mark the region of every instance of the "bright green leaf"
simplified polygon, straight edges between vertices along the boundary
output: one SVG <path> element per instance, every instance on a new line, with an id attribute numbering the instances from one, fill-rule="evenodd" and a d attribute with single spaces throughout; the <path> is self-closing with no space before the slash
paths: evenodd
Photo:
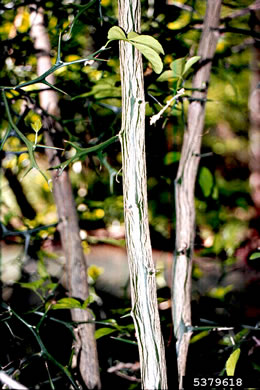
<path id="1" fill-rule="evenodd" d="M 204 196 L 207 197 L 210 195 L 214 184 L 214 181 L 213 176 L 209 169 L 205 167 L 202 167 L 200 171 L 199 178 L 199 184 L 202 190 Z"/>
<path id="2" fill-rule="evenodd" d="M 93 295 L 89 295 L 88 297 L 84 302 L 82 306 L 83 309 L 85 309 L 93 302 L 94 302 L 95 299 L 94 299 Z"/>
<path id="3" fill-rule="evenodd" d="M 258 259 L 260 258 L 260 252 L 255 252 L 252 254 L 251 255 L 249 258 L 249 260 L 253 260 Z"/>
<path id="4" fill-rule="evenodd" d="M 37 119 L 34 123 L 31 123 L 31 127 L 33 128 L 35 132 L 37 132 L 42 128 L 42 124 L 41 119 Z"/>
<path id="5" fill-rule="evenodd" d="M 234 374 L 237 362 L 239 358 L 240 354 L 240 348 L 238 348 L 231 354 L 226 362 L 226 371 L 228 376 L 234 376 Z"/>
<path id="6" fill-rule="evenodd" d="M 33 282 L 23 283 L 18 283 L 22 286 L 21 287 L 33 290 L 34 291 L 35 291 L 40 288 L 44 284 L 45 280 L 44 278 L 37 280 Z"/>
<path id="7" fill-rule="evenodd" d="M 145 45 L 149 47 L 155 51 L 159 54 L 164 54 L 164 52 L 163 48 L 159 42 L 154 38 L 148 35 L 137 35 L 133 36 L 133 32 L 132 32 L 128 34 L 128 39 L 132 42 L 141 43 L 139 44 Z M 136 34 L 135 32 L 134 34 Z"/>
<path id="8" fill-rule="evenodd" d="M 183 74 L 184 75 L 195 63 L 199 61 L 201 57 L 199 56 L 193 56 L 195 57 L 191 57 L 186 63 L 184 67 Z"/>
<path id="9" fill-rule="evenodd" d="M 224 287 L 223 286 L 215 287 L 210 290 L 208 294 L 211 297 L 216 299 L 220 299 L 220 300 L 224 299 L 225 295 L 229 292 L 233 290 L 233 285 L 229 285 Z"/>
<path id="10" fill-rule="evenodd" d="M 113 27 L 109 29 L 108 34 L 108 36 L 107 36 L 109 40 L 121 40 L 121 39 L 125 40 L 126 38 L 125 31 L 124 33 L 123 29 L 117 26 L 113 26 Z"/>
<path id="11" fill-rule="evenodd" d="M 44 286 L 47 291 L 53 291 L 60 285 L 57 283 L 49 283 Z"/>
<path id="12" fill-rule="evenodd" d="M 171 68 L 173 72 L 172 73 L 172 77 L 178 77 L 178 78 L 183 76 L 184 70 L 185 65 L 186 57 L 182 57 L 184 58 L 180 58 L 174 61 L 170 64 L 170 68 Z"/>
<path id="13" fill-rule="evenodd" d="M 129 32 L 127 35 L 127 39 L 131 40 L 132 39 L 139 36 L 139 34 L 133 31 Z"/>
<path id="14" fill-rule="evenodd" d="M 49 276 L 48 272 L 44 263 L 43 259 L 41 259 L 38 263 L 37 268 L 38 274 L 39 274 L 41 278 L 48 278 Z"/>
<path id="15" fill-rule="evenodd" d="M 157 74 L 161 73 L 161 72 L 163 68 L 163 64 L 161 59 L 157 52 L 148 46 L 138 43 L 132 41 L 132 43 L 147 59 L 151 64 L 153 69 Z"/>
<path id="16" fill-rule="evenodd" d="M 164 71 L 157 79 L 158 82 L 162 82 L 170 80 L 168 79 L 173 79 L 173 78 L 177 79 L 177 78 L 173 76 L 173 74 L 172 70 L 167 70 L 169 71 Z"/>
<path id="17" fill-rule="evenodd" d="M 55 310 L 58 309 L 70 309 L 77 308 L 81 309 L 82 307 L 81 303 L 77 300 L 74 298 L 63 298 L 59 300 L 56 303 L 51 306 L 51 308 Z"/>
<path id="18" fill-rule="evenodd" d="M 102 337 L 112 333 L 116 331 L 116 329 L 108 328 L 101 328 L 95 331 L 95 339 L 98 339 Z"/>
<path id="19" fill-rule="evenodd" d="M 191 338 L 190 342 L 191 344 L 196 342 L 209 335 L 209 331 L 205 331 L 207 330 L 200 332 Z"/>

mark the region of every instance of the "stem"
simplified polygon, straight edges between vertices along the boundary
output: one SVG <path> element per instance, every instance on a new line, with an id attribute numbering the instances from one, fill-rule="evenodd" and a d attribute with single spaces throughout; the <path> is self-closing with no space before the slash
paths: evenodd
<path id="1" fill-rule="evenodd" d="M 120 65 L 122 89 L 122 124 L 120 134 L 122 152 L 124 208 L 127 251 L 130 275 L 132 306 L 132 316 L 134 321 L 139 349 L 142 384 L 143 389 L 167 389 L 167 383 L 165 353 L 161 331 L 156 292 L 156 271 L 152 256 L 152 251 L 149 230 L 147 196 L 147 185 L 145 151 L 145 104 L 142 57 L 140 52 L 127 42 L 120 41 Z M 141 9 L 139 0 L 119 0 L 119 24 L 126 32 L 133 31 L 140 32 Z"/>
<path id="2" fill-rule="evenodd" d="M 185 374 L 188 349 L 190 338 L 192 333 L 190 297 L 191 283 L 192 260 L 195 232 L 195 215 L 194 194 L 195 182 L 199 163 L 201 142 L 203 131 L 205 111 L 205 104 L 207 97 L 207 89 L 201 90 L 209 82 L 212 60 L 214 55 L 219 34 L 218 30 L 221 4 L 221 0 L 208 0 L 203 31 L 199 44 L 198 55 L 201 57 L 200 62 L 205 65 L 201 66 L 194 77 L 192 86 L 194 90 L 192 97 L 194 99 L 189 106 L 188 117 L 188 128 L 185 130 L 180 162 L 175 183 L 176 228 L 176 240 L 173 273 L 172 300 L 172 308 L 177 355 L 178 371 L 180 389 L 182 386 L 182 378 Z"/>

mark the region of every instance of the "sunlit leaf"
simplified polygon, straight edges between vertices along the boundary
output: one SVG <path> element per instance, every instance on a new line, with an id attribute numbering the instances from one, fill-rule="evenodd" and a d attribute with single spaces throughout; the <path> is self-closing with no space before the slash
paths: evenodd
<path id="1" fill-rule="evenodd" d="M 260 258 L 260 252 L 255 252 L 252 254 L 251 255 L 249 258 L 249 260 L 253 260 L 258 259 Z"/>
<path id="2" fill-rule="evenodd" d="M 231 354 L 226 362 L 226 371 L 228 376 L 234 376 L 234 374 L 237 362 L 239 358 L 240 354 L 240 348 L 238 348 Z"/>
<path id="3" fill-rule="evenodd" d="M 193 56 L 195 57 L 191 57 L 186 63 L 184 67 L 183 74 L 184 75 L 195 63 L 199 61 L 201 57 L 199 56 Z"/>
<path id="4" fill-rule="evenodd" d="M 67 297 L 69 298 L 63 298 L 59 300 L 54 304 L 50 307 L 55 310 L 60 309 L 70 309 L 77 308 L 81 309 L 82 307 L 81 303 L 77 300 L 75 298 L 71 298 Z"/>
<path id="5" fill-rule="evenodd" d="M 162 82 L 167 81 L 170 79 L 174 78 L 177 79 L 177 78 L 173 76 L 173 71 L 171 70 L 166 70 L 168 71 L 164 71 L 157 79 L 158 82 Z"/>
<path id="6" fill-rule="evenodd" d="M 95 338 L 98 339 L 112 333 L 116 331 L 116 329 L 108 328 L 101 328 L 95 331 Z"/>
<path id="7" fill-rule="evenodd" d="M 38 118 L 35 122 L 31 124 L 31 126 L 35 132 L 37 132 L 42 128 L 42 124 L 41 119 Z"/>
<path id="8" fill-rule="evenodd" d="M 133 31 L 132 31 L 127 34 L 127 38 L 130 40 L 134 38 L 139 36 L 139 34 Z"/>
<path id="9" fill-rule="evenodd" d="M 209 335 L 209 331 L 205 331 L 207 330 L 200 332 L 191 338 L 190 343 L 194 343 Z"/>
<path id="10" fill-rule="evenodd" d="M 182 77 L 184 70 L 186 58 L 184 57 L 182 58 L 180 58 L 174 61 L 170 64 L 170 68 L 172 69 L 172 77 Z"/>
<path id="11" fill-rule="evenodd" d="M 45 278 L 49 277 L 49 275 L 45 265 L 42 259 L 38 261 L 37 269 L 38 273 L 41 276 L 39 277 Z"/>
<path id="12" fill-rule="evenodd" d="M 21 287 L 33 290 L 34 291 L 40 288 L 44 284 L 45 280 L 44 278 L 37 280 L 33 282 L 29 282 L 19 283 Z"/>
<path id="13" fill-rule="evenodd" d="M 94 295 L 89 295 L 88 297 L 84 302 L 82 306 L 83 309 L 86 309 L 91 303 L 95 301 L 94 297 L 92 296 Z"/>
<path id="14" fill-rule="evenodd" d="M 214 184 L 214 181 L 213 176 L 209 169 L 205 167 L 202 167 L 200 171 L 199 178 L 199 184 L 202 190 L 204 196 L 207 197 L 210 195 Z"/>
<path id="15" fill-rule="evenodd" d="M 151 48 L 145 45 L 139 43 L 133 42 L 132 42 L 135 47 L 144 55 L 151 64 L 153 69 L 157 74 L 161 73 L 161 72 L 163 68 L 163 64 L 161 59 L 157 52 Z"/>
<path id="16" fill-rule="evenodd" d="M 109 29 L 107 38 L 110 40 L 115 40 L 126 39 L 126 36 L 122 28 L 121 28 L 117 26 L 113 26 L 113 27 Z"/>
<path id="17" fill-rule="evenodd" d="M 154 38 L 148 35 L 137 35 L 133 36 L 133 32 L 128 34 L 128 39 L 132 42 L 140 43 L 149 47 L 155 51 L 159 54 L 164 54 L 164 51 L 162 45 Z M 135 32 L 134 34 L 136 34 Z"/>
<path id="18" fill-rule="evenodd" d="M 222 300 L 223 298 L 224 300 L 225 295 L 229 292 L 233 290 L 233 285 L 229 285 L 224 287 L 223 286 L 215 287 L 210 290 L 208 295 L 213 298 Z"/>

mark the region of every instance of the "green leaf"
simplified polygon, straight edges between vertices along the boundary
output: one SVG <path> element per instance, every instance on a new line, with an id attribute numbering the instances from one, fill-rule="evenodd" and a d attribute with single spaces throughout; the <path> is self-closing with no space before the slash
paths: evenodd
<path id="1" fill-rule="evenodd" d="M 57 283 L 49 283 L 44 286 L 45 288 L 45 290 L 49 291 L 53 291 L 60 285 Z"/>
<path id="2" fill-rule="evenodd" d="M 195 57 L 191 57 L 186 63 L 184 67 L 183 74 L 184 75 L 195 63 L 199 61 L 201 57 L 199 56 L 193 56 Z"/>
<path id="3" fill-rule="evenodd" d="M 125 31 L 124 33 L 123 29 L 117 26 L 113 26 L 113 27 L 109 29 L 107 38 L 110 40 L 118 40 L 122 39 L 125 40 L 126 38 Z"/>
<path id="4" fill-rule="evenodd" d="M 199 180 L 199 184 L 202 190 L 204 196 L 207 197 L 210 195 L 214 184 L 214 181 L 213 176 L 208 168 L 204 167 L 202 167 L 200 171 Z"/>
<path id="5" fill-rule="evenodd" d="M 226 371 L 228 376 L 234 376 L 234 374 L 237 362 L 239 358 L 240 354 L 240 348 L 238 348 L 231 354 L 226 362 Z"/>
<path id="6" fill-rule="evenodd" d="M 102 337 L 112 333 L 116 331 L 116 329 L 107 328 L 103 327 L 105 328 L 101 328 L 95 331 L 95 338 L 96 340 Z"/>
<path id="7" fill-rule="evenodd" d="M 132 42 L 141 43 L 139 44 L 145 45 L 149 47 L 155 51 L 159 54 L 164 54 L 164 52 L 163 48 L 159 42 L 154 38 L 148 35 L 139 35 L 133 32 L 130 32 L 127 38 Z M 137 35 L 135 35 L 133 37 L 133 33 Z"/>
<path id="8" fill-rule="evenodd" d="M 253 260 L 258 259 L 260 258 L 260 252 L 255 252 L 252 254 L 251 255 L 249 258 L 249 260 Z"/>
<path id="9" fill-rule="evenodd" d="M 77 300 L 74 298 L 63 298 L 59 300 L 56 303 L 51 306 L 51 309 L 57 310 L 58 309 L 70 309 L 77 308 L 81 309 L 82 307 L 81 303 Z"/>
<path id="10" fill-rule="evenodd" d="M 38 261 L 37 269 L 38 273 L 41 278 L 45 278 L 45 279 L 49 277 L 49 274 L 44 263 L 43 259 L 42 259 Z"/>
<path id="11" fill-rule="evenodd" d="M 170 68 L 171 68 L 173 72 L 172 73 L 172 77 L 178 77 L 178 78 L 183 76 L 184 70 L 185 65 L 186 57 L 182 57 L 184 58 L 180 58 L 174 61 L 170 64 Z"/>
<path id="12" fill-rule="evenodd" d="M 25 288 L 30 289 L 33 291 L 35 291 L 39 289 L 44 284 L 45 280 L 44 278 L 37 280 L 33 282 L 23 283 L 19 283 L 21 287 Z"/>
<path id="13" fill-rule="evenodd" d="M 89 295 L 87 299 L 86 299 L 82 305 L 82 308 L 85 309 L 93 302 L 96 300 L 94 299 L 93 295 Z"/>
<path id="14" fill-rule="evenodd" d="M 133 31 L 129 32 L 127 35 L 127 39 L 130 40 L 134 38 L 139 36 L 139 34 Z"/>
<path id="15" fill-rule="evenodd" d="M 215 287 L 210 290 L 208 294 L 211 297 L 216 299 L 223 300 L 226 294 L 231 291 L 233 290 L 233 285 L 229 285 L 224 287 L 223 286 Z"/>
<path id="16" fill-rule="evenodd" d="M 209 331 L 205 330 L 205 331 L 200 332 L 191 338 L 190 342 L 191 344 L 196 342 L 209 335 Z"/>
<path id="17" fill-rule="evenodd" d="M 157 74 L 161 73 L 161 72 L 163 68 L 163 64 L 161 59 L 157 52 L 153 49 L 148 46 L 138 43 L 131 41 L 131 42 L 147 59 L 151 64 L 153 69 Z"/>
<path id="18" fill-rule="evenodd" d="M 169 165 L 173 163 L 177 162 L 181 159 L 180 158 L 181 153 L 179 152 L 171 151 L 173 152 L 169 152 L 165 155 L 164 159 L 164 163 L 165 165 Z"/>
<path id="19" fill-rule="evenodd" d="M 169 71 L 164 71 L 157 79 L 158 82 L 162 82 L 169 81 L 169 79 L 175 79 L 177 80 L 178 78 L 173 76 L 173 74 L 172 70 L 167 70 Z"/>
<path id="20" fill-rule="evenodd" d="M 42 128 L 42 124 L 41 119 L 37 119 L 34 123 L 31 123 L 31 126 L 35 132 L 37 132 Z"/>

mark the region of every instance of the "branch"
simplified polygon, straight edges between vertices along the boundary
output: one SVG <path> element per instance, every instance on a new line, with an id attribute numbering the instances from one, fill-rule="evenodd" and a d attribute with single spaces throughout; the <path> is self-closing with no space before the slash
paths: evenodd
<path id="1" fill-rule="evenodd" d="M 85 157 L 89 154 L 94 152 L 98 154 L 100 152 L 106 148 L 106 147 L 115 142 L 118 141 L 118 135 L 116 135 L 105 141 L 97 145 L 86 148 L 82 148 L 77 145 L 76 144 L 69 141 L 63 141 L 65 142 L 73 147 L 76 151 L 75 155 L 71 157 L 71 158 L 60 164 L 56 166 L 49 168 L 49 170 L 59 169 L 59 176 L 60 176 L 66 167 L 71 163 L 77 160 L 79 160 Z"/>
<path id="2" fill-rule="evenodd" d="M 185 92 L 184 87 L 177 92 L 177 94 L 167 101 L 167 103 L 160 111 L 160 112 L 154 115 L 150 118 L 150 125 L 152 125 L 156 123 L 160 118 L 161 116 L 167 108 L 171 105 L 173 101 L 178 99 L 180 96 L 184 95 Z"/>
<path id="3" fill-rule="evenodd" d="M 260 0 L 256 0 L 254 3 L 244 9 L 238 10 L 229 15 L 225 17 L 220 19 L 220 22 L 223 23 L 227 23 L 236 18 L 246 15 L 246 14 L 260 9 Z"/>
<path id="4" fill-rule="evenodd" d="M 71 374 L 67 368 L 68 367 L 65 367 L 60 363 L 49 353 L 41 339 L 39 333 L 39 328 L 47 314 L 47 311 L 42 317 L 37 325 L 37 326 L 32 325 L 27 322 L 19 315 L 9 306 L 4 303 L 0 304 L 11 314 L 13 315 L 23 324 L 30 330 L 37 342 L 37 343 L 40 348 L 41 353 L 47 360 L 51 362 L 58 367 L 69 380 L 71 384 L 75 390 L 78 390 L 78 387 L 74 381 Z"/>
<path id="5" fill-rule="evenodd" d="M 76 63 L 80 63 L 84 62 L 85 63 L 92 60 L 97 61 L 106 61 L 97 57 L 98 54 L 106 50 L 110 49 L 106 47 L 103 47 L 98 50 L 92 54 L 85 58 L 67 62 L 64 62 L 60 60 L 60 45 L 59 43 L 57 56 L 56 63 L 45 72 L 41 75 L 32 80 L 20 84 L 16 86 L 0 86 L 1 91 L 2 90 L 18 90 L 25 87 L 36 84 L 41 83 L 46 85 L 53 89 L 63 93 L 67 95 L 67 93 L 59 89 L 46 81 L 46 78 L 57 70 L 63 67 L 71 65 Z"/>
<path id="6" fill-rule="evenodd" d="M 8 386 L 8 388 L 22 390 L 29 390 L 29 389 L 7 375 L 4 371 L 0 371 L 0 381 L 4 384 Z"/>

